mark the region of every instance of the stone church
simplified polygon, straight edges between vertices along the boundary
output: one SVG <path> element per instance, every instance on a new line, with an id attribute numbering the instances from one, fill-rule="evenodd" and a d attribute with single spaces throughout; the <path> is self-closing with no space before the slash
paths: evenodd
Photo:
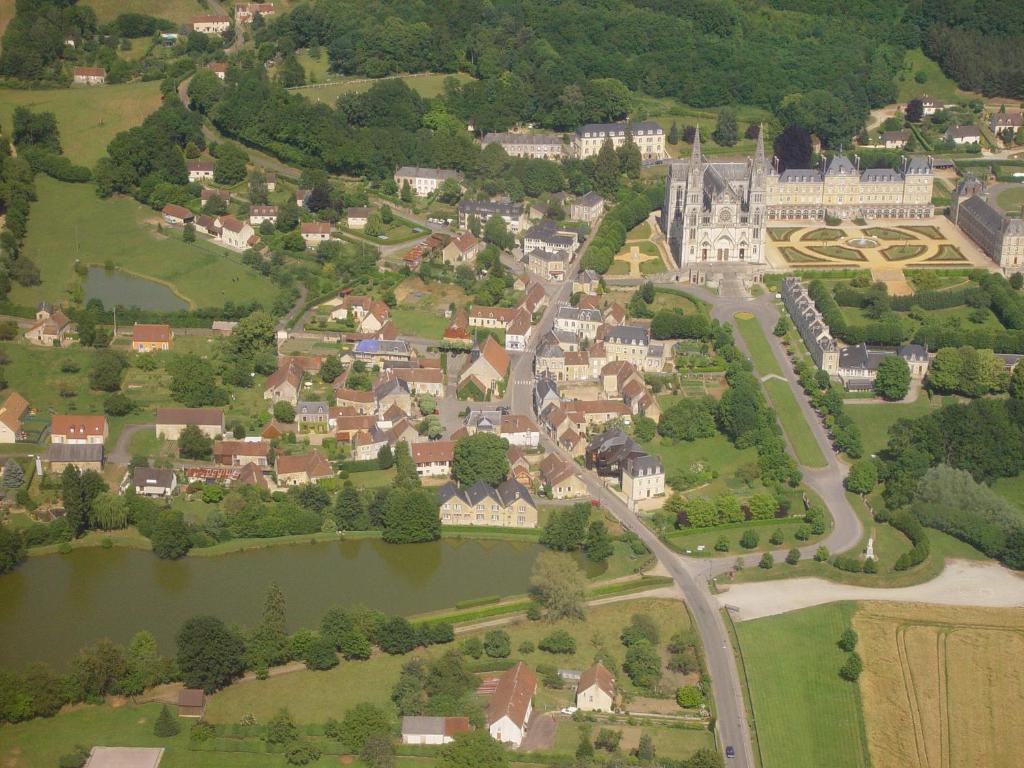
<path id="1" fill-rule="evenodd" d="M 710 273 L 723 273 L 735 270 L 759 272 L 765 263 L 766 196 L 768 176 L 772 170 L 765 157 L 762 131 L 758 136 L 755 156 L 745 162 L 706 162 L 701 153 L 699 132 L 695 134 L 690 163 L 675 162 L 669 166 L 662 220 L 662 226 L 670 245 L 670 250 L 681 271 L 688 272 L 691 282 L 704 283 Z"/>

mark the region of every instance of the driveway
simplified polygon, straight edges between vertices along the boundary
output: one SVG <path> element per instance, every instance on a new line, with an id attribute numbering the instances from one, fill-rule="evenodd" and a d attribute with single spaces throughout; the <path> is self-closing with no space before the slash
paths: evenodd
<path id="1" fill-rule="evenodd" d="M 529 721 L 526 734 L 519 748 L 520 752 L 527 752 L 547 750 L 553 747 L 557 722 L 553 713 L 540 713 L 534 712 Z"/>
<path id="2" fill-rule="evenodd" d="M 154 429 L 155 425 L 152 423 L 146 423 L 142 424 L 130 424 L 125 426 L 120 434 L 116 443 L 113 449 L 107 456 L 108 463 L 127 465 L 130 463 L 131 455 L 129 448 L 130 442 L 133 435 L 141 431 Z"/>
<path id="3" fill-rule="evenodd" d="M 846 600 L 867 600 L 1010 608 L 1024 607 L 1024 577 L 995 563 L 955 560 L 949 562 L 938 577 L 922 584 L 901 588 L 877 588 L 852 586 L 814 578 L 800 578 L 736 585 L 717 598 L 720 605 L 738 608 L 733 614 L 736 621 L 760 618 L 827 603 Z"/>

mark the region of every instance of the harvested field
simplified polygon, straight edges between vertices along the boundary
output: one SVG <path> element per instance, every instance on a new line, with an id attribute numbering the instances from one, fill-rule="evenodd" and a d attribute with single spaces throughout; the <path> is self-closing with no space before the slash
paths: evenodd
<path id="1" fill-rule="evenodd" d="M 859 650 L 867 665 L 860 682 L 871 760 L 874 768 L 902 768 L 913 765 L 922 768 L 1009 768 L 1020 765 L 1020 755 L 1024 745 L 1024 670 L 1017 661 L 1024 656 L 1024 611 L 1008 609 L 946 607 L 868 602 L 854 615 L 853 624 L 860 636 Z"/>

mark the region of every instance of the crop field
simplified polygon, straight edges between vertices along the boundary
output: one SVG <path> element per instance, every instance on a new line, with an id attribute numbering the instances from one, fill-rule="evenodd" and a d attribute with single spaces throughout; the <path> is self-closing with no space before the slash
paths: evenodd
<path id="1" fill-rule="evenodd" d="M 971 766 L 1006 768 L 1019 765 L 1024 742 L 1024 670 L 1017 661 L 1024 655 L 1024 615 L 1021 611 L 979 608 L 954 608 L 883 603 L 865 603 L 852 620 L 860 636 L 859 650 L 866 663 L 860 682 L 871 762 L 875 768 L 900 768 L 913 765 L 922 768 L 964 768 Z"/>
<path id="2" fill-rule="evenodd" d="M 13 112 L 16 107 L 25 106 L 36 112 L 47 111 L 53 112 L 58 122 L 62 147 L 66 155 L 77 164 L 91 166 L 106 153 L 106 147 L 117 133 L 140 124 L 144 118 L 160 106 L 159 81 L 152 81 L 95 87 L 81 87 L 47 90 L 0 90 L 0 126 L 5 134 L 10 135 L 13 123 Z"/>
<path id="3" fill-rule="evenodd" d="M 101 24 L 112 20 L 122 13 L 141 13 L 155 16 L 179 23 L 189 22 L 194 15 L 213 12 L 204 9 L 204 4 L 196 0 L 89 0 L 88 4 L 96 13 L 97 19 Z"/>
<path id="4" fill-rule="evenodd" d="M 340 78 L 336 81 L 332 81 L 317 87 L 295 89 L 291 92 L 301 94 L 310 101 L 327 103 L 333 105 L 337 98 L 343 94 L 364 92 L 370 89 L 378 80 L 370 78 Z M 442 92 L 444 80 L 448 77 L 454 77 L 463 83 L 473 78 L 463 73 L 420 74 L 397 76 L 403 80 L 414 90 L 425 98 L 434 98 Z"/>

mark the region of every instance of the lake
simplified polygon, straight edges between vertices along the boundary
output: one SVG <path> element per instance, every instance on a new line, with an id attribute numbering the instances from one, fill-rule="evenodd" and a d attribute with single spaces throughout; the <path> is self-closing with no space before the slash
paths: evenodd
<path id="1" fill-rule="evenodd" d="M 376 538 L 278 546 L 210 557 L 187 557 L 178 561 L 162 561 L 146 550 L 83 548 L 68 554 L 32 557 L 11 573 L 0 578 L 0 668 L 20 668 L 32 661 L 45 661 L 63 669 L 78 649 L 106 636 L 123 645 L 140 628 L 154 633 L 162 654 L 174 654 L 174 635 L 185 619 L 205 613 L 246 626 L 258 622 L 267 586 L 276 581 L 286 595 L 289 629 L 318 627 L 322 615 L 332 606 L 361 604 L 393 614 L 408 615 L 453 607 L 458 601 L 494 595 L 507 596 L 526 592 L 533 561 L 542 549 L 538 544 L 488 540 L 447 540 L 415 545 L 390 545 Z"/>
<path id="2" fill-rule="evenodd" d="M 86 303 L 92 299 L 98 299 L 103 302 L 105 308 L 111 309 L 119 305 L 127 307 L 135 306 L 145 310 L 162 311 L 172 311 L 188 309 L 188 303 L 176 295 L 166 286 L 161 283 L 132 275 L 122 271 L 93 266 L 88 269 L 84 285 L 84 295 Z"/>

